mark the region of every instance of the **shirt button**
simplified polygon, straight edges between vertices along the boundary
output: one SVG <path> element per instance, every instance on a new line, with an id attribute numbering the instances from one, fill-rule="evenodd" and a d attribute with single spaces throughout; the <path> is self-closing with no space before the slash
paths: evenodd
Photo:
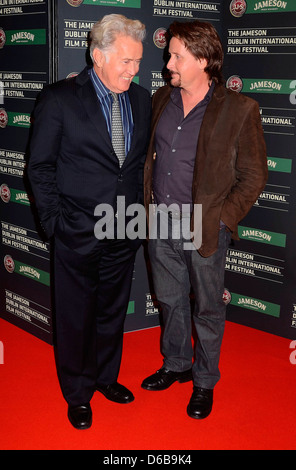
<path id="1" fill-rule="evenodd" d="M 171 172 L 168 172 L 167 175 L 170 176 L 171 174 Z"/>
<path id="2" fill-rule="evenodd" d="M 176 129 L 181 130 L 182 129 L 181 126 L 177 126 L 179 127 Z"/>
<path id="3" fill-rule="evenodd" d="M 170 198 L 170 195 L 169 194 L 165 197 Z"/>
<path id="4" fill-rule="evenodd" d="M 176 151 L 176 149 L 172 149 L 172 152 L 175 153 Z"/>

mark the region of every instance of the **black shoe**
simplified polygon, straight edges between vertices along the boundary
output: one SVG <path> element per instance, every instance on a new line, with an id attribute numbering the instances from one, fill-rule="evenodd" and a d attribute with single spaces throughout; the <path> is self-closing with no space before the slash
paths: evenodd
<path id="1" fill-rule="evenodd" d="M 68 418 L 71 424 L 77 429 L 87 429 L 91 427 L 92 423 L 92 411 L 89 403 L 85 405 L 73 406 L 69 406 L 68 409 Z"/>
<path id="2" fill-rule="evenodd" d="M 184 383 L 192 380 L 192 370 L 190 369 L 186 371 L 180 372 L 176 372 L 172 371 L 162 368 L 152 375 L 148 377 L 142 382 L 141 387 L 147 390 L 155 391 L 159 391 L 164 390 L 170 387 L 173 383 L 177 381 L 180 383 Z"/>
<path id="3" fill-rule="evenodd" d="M 133 394 L 125 387 L 117 382 L 114 383 L 109 385 L 103 385 L 101 384 L 96 386 L 96 389 L 100 392 L 109 400 L 114 402 L 123 404 L 133 402 L 134 398 Z"/>
<path id="4" fill-rule="evenodd" d="M 203 419 L 207 417 L 210 413 L 212 409 L 213 401 L 213 390 L 204 388 L 194 387 L 192 396 L 188 405 L 187 410 L 187 414 L 192 418 L 199 419 Z"/>

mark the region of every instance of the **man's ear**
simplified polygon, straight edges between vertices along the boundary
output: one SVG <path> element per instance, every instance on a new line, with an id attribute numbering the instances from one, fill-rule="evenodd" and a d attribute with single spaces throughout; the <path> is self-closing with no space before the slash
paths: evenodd
<path id="1" fill-rule="evenodd" d="M 101 68 L 104 64 L 105 60 L 105 55 L 97 48 L 96 47 L 93 51 L 93 57 L 94 61 L 97 66 L 97 67 Z"/>
<path id="2" fill-rule="evenodd" d="M 208 63 L 207 59 L 203 58 L 199 59 L 198 58 L 199 64 L 201 69 L 203 70 L 207 67 Z"/>

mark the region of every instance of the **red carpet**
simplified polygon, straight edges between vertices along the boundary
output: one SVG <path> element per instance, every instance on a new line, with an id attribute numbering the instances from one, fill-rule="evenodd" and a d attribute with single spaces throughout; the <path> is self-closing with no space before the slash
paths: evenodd
<path id="1" fill-rule="evenodd" d="M 69 423 L 67 417 L 67 406 L 61 395 L 56 374 L 52 347 L 0 318 L 0 339 L 4 346 L 4 364 L 0 364 L 0 444 L 1 450 L 219 450 L 296 450 L 295 410 L 296 368 L 289 360 L 291 352 L 289 340 L 227 322 L 221 358 L 221 379 L 214 392 L 214 409 L 207 419 L 200 421 L 189 418 L 186 413 L 187 404 L 191 395 L 192 385 L 175 383 L 170 389 L 160 392 L 150 392 L 140 389 L 141 380 L 161 366 L 162 360 L 159 350 L 159 328 L 125 334 L 123 362 L 119 381 L 132 390 L 136 398 L 132 404 L 122 405 L 109 402 L 98 392 L 92 399 L 93 425 L 89 430 L 77 431 Z"/>

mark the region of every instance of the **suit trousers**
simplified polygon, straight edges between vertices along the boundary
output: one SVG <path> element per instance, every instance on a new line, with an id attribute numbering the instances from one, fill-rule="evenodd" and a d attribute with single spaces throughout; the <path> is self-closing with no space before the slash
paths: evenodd
<path id="1" fill-rule="evenodd" d="M 155 293 L 160 304 L 163 322 L 162 353 L 164 357 L 164 368 L 178 372 L 184 371 L 192 368 L 194 385 L 203 388 L 213 389 L 220 378 L 219 365 L 220 350 L 225 326 L 226 307 L 223 301 L 224 284 L 226 255 L 231 236 L 224 228 L 220 228 L 218 249 L 211 257 L 202 257 L 187 237 L 182 236 L 181 221 L 168 218 L 168 236 L 165 240 L 158 237 L 149 240 L 148 247 Z M 192 338 L 192 323 L 195 327 L 196 333 L 196 344 L 194 349 Z M 176 233 L 181 236 L 174 236 Z"/>
<path id="2" fill-rule="evenodd" d="M 89 402 L 95 390 L 96 384 L 110 384 L 117 381 L 121 362 L 124 326 L 124 322 L 128 306 L 136 251 L 129 248 L 124 240 L 108 240 L 98 242 L 97 248 L 88 254 L 81 254 L 68 248 L 56 236 L 55 243 L 55 287 L 56 335 L 56 363 L 61 387 L 64 397 L 69 405 L 74 406 Z"/>

